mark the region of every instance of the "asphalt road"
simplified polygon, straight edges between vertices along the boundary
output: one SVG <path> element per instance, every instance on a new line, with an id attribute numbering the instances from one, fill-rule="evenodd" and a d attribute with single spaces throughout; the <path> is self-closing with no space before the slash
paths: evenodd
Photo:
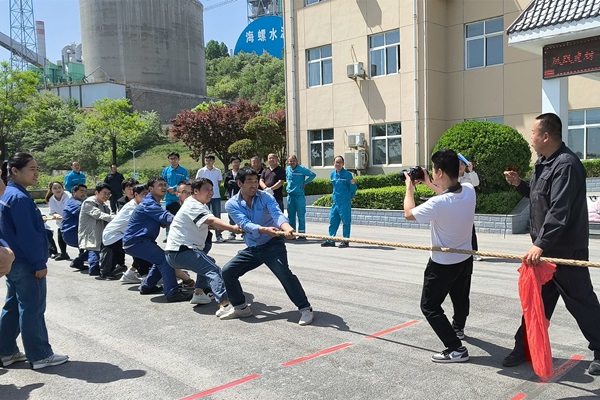
<path id="1" fill-rule="evenodd" d="M 315 310 L 315 323 L 305 327 L 297 325 L 299 315 L 274 276 L 264 266 L 244 276 L 241 281 L 256 316 L 241 320 L 221 321 L 215 316 L 216 304 L 193 307 L 187 303 L 166 304 L 163 296 L 140 296 L 135 285 L 123 285 L 117 281 L 100 281 L 69 268 L 69 261 L 49 261 L 46 321 L 54 352 L 70 355 L 69 363 L 33 372 L 25 362 L 0 370 L 0 399 L 178 399 L 182 398 L 245 399 L 589 399 L 600 396 L 600 379 L 587 374 L 586 369 L 593 356 L 575 322 L 560 301 L 549 329 L 556 373 L 551 383 L 541 384 L 529 365 L 503 369 L 501 360 L 512 349 L 514 333 L 521 317 L 517 289 L 517 261 L 489 259 L 476 263 L 471 294 L 471 312 L 465 332 L 471 361 L 460 364 L 433 364 L 429 357 L 444 348 L 420 313 L 419 301 L 427 252 L 356 244 L 347 249 L 321 248 L 316 240 L 287 244 L 290 264 L 302 283 Z M 352 236 L 356 238 L 428 245 L 429 231 L 355 226 Z M 524 253 L 530 243 L 527 235 L 478 235 L 481 251 Z M 222 266 L 244 245 L 240 240 L 234 243 L 214 244 L 211 254 Z M 591 240 L 591 261 L 600 261 L 600 239 Z M 327 234 L 324 224 L 308 223 L 308 233 Z M 597 293 L 600 286 L 600 269 L 591 270 Z M 5 296 L 5 286 L 0 284 L 0 296 Z"/>

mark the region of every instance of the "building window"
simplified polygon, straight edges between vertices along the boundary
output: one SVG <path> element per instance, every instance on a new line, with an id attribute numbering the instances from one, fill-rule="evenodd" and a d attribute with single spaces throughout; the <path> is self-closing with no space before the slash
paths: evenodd
<path id="1" fill-rule="evenodd" d="M 568 114 L 568 146 L 574 153 L 578 155 L 580 159 L 595 159 L 600 158 L 600 108 L 594 109 L 571 111 Z"/>
<path id="2" fill-rule="evenodd" d="M 372 154 L 372 165 L 402 164 L 401 128 L 401 123 L 390 123 L 386 124 L 371 125 L 370 130 Z"/>
<path id="3" fill-rule="evenodd" d="M 333 129 L 324 129 L 320 130 L 309 130 L 310 158 L 310 167 L 318 167 L 333 166 L 334 162 L 334 133 Z"/>
<path id="4" fill-rule="evenodd" d="M 319 86 L 333 83 L 332 82 L 332 52 L 331 45 L 321 47 L 307 50 L 307 55 L 308 87 Z"/>
<path id="5" fill-rule="evenodd" d="M 400 49 L 400 33 L 398 29 L 390 32 L 380 34 L 369 37 L 370 77 L 379 76 L 383 75 L 394 74 L 399 71 L 400 61 L 399 55 Z"/>
<path id="6" fill-rule="evenodd" d="M 501 64 L 503 63 L 503 43 L 504 39 L 503 32 L 503 17 L 469 24 L 465 25 L 465 61 L 466 69 L 478 68 L 483 67 Z"/>
<path id="7" fill-rule="evenodd" d="M 325 1 L 326 0 L 305 0 L 305 5 L 310 5 Z"/>
<path id="8" fill-rule="evenodd" d="M 477 121 L 492 122 L 500 124 L 504 124 L 504 117 L 502 116 L 499 116 L 495 117 L 485 117 L 470 119 L 466 119 L 465 121 L 473 120 Z"/>

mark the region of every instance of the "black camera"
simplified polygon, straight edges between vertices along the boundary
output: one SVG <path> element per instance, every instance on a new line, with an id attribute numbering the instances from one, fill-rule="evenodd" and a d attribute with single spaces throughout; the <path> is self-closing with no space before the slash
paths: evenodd
<path id="1" fill-rule="evenodd" d="M 412 182 L 419 181 L 424 181 L 424 172 L 422 168 L 418 166 L 413 166 L 415 167 L 412 167 L 408 170 L 403 170 L 403 173 L 406 172 L 410 178 Z M 404 175 L 401 176 L 404 177 Z"/>

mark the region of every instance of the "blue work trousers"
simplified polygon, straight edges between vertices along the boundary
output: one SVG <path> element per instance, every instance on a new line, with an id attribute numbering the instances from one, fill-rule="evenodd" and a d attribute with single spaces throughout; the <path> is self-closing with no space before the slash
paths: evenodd
<path id="1" fill-rule="evenodd" d="M 290 299 L 296 306 L 300 310 L 310 308 L 310 304 L 299 280 L 291 271 L 288 266 L 287 253 L 283 237 L 277 237 L 272 239 L 264 245 L 253 247 L 248 247 L 238 252 L 238 254 L 223 267 L 222 274 L 230 301 L 233 306 L 239 306 L 245 304 L 246 300 L 239 279 L 244 274 L 264 264 L 271 270 L 281 283 Z"/>
<path id="2" fill-rule="evenodd" d="M 179 289 L 174 269 L 170 266 L 165 257 L 164 251 L 153 241 L 147 240 L 124 249 L 126 253 L 133 257 L 139 258 L 153 264 L 148 274 L 141 284 L 141 288 L 150 288 L 156 286 L 160 279 L 163 278 L 163 292 L 167 297 L 176 293 Z"/>
<path id="3" fill-rule="evenodd" d="M 333 237 L 336 236 L 339 225 L 341 221 L 343 225 L 343 238 L 350 238 L 351 226 L 351 200 L 346 203 L 333 203 L 330 213 L 329 236 Z"/>
<path id="4" fill-rule="evenodd" d="M 87 250 L 88 254 L 87 260 L 88 260 L 89 269 L 89 273 L 98 273 L 100 272 L 100 268 L 99 264 L 100 260 L 100 252 L 95 250 Z"/>
<path id="5" fill-rule="evenodd" d="M 220 219 L 221 217 L 221 198 L 212 198 L 208 206 L 211 211 L 211 212 L 215 217 Z M 222 237 L 222 232 L 218 230 L 215 230 L 216 237 L 217 239 Z M 215 189 L 218 190 L 218 188 Z"/>
<path id="6" fill-rule="evenodd" d="M 183 269 L 187 269 L 197 273 L 196 287 L 198 288 L 199 282 L 207 280 L 214 295 L 215 299 L 218 303 L 228 299 L 220 269 L 216 264 L 214 259 L 203 252 L 204 251 L 190 249 L 185 251 L 177 252 L 165 252 L 165 256 L 168 263 L 174 268 Z M 204 289 L 201 283 L 200 288 Z"/>
<path id="7" fill-rule="evenodd" d="M 47 291 L 46 278 L 38 279 L 34 277 L 35 272 L 31 266 L 15 261 L 12 266 L 11 272 L 6 276 L 7 291 L 5 304 L 0 317 L 0 356 L 9 356 L 18 352 L 17 337 L 21 334 L 24 348 L 28 361 L 32 362 L 44 359 L 52 355 L 53 351 L 49 343 L 48 334 L 45 322 L 46 297 Z"/>
<path id="8" fill-rule="evenodd" d="M 298 228 L 297 232 L 301 233 L 305 233 L 305 225 L 306 203 L 305 194 L 288 194 L 287 200 L 288 202 L 288 216 L 289 222 L 292 228 L 296 231 L 296 217 L 298 220 Z"/>

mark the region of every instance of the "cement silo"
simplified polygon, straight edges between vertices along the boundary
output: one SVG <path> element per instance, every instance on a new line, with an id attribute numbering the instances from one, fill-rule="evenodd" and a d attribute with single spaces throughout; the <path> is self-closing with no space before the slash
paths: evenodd
<path id="1" fill-rule="evenodd" d="M 80 10 L 83 56 L 87 74 L 95 70 L 91 78 L 95 81 L 112 81 L 126 84 L 133 92 L 130 97 L 135 108 L 158 108 L 162 103 L 175 101 L 167 95 L 181 98 L 185 104 L 181 109 L 198 103 L 196 96 L 206 96 L 205 53 L 203 31 L 203 8 L 198 0 L 80 0 Z M 136 107 L 135 101 L 143 101 L 143 96 L 150 97 L 148 106 Z M 157 98 L 157 92 L 164 95 Z"/>

